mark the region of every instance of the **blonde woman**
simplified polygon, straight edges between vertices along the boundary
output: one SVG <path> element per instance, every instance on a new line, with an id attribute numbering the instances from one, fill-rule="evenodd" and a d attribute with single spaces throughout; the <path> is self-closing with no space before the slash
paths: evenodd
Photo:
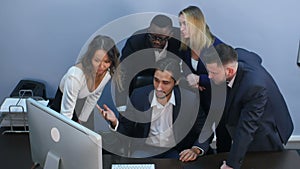
<path id="1" fill-rule="evenodd" d="M 201 60 L 201 53 L 205 48 L 222 43 L 219 39 L 212 35 L 206 23 L 204 16 L 202 12 L 198 7 L 194 6 L 190 6 L 179 12 L 179 20 L 181 35 L 181 39 L 180 56 L 184 62 L 188 65 L 189 70 L 184 71 L 186 75 L 186 79 L 189 85 L 194 88 L 198 88 L 200 92 L 201 101 L 201 105 L 206 113 L 209 111 L 210 103 L 210 82 L 208 78 L 208 74 L 206 69 L 204 65 Z"/>
<path id="2" fill-rule="evenodd" d="M 200 104 L 207 116 L 210 108 L 211 98 L 211 90 L 210 81 L 208 77 L 208 73 L 205 66 L 201 60 L 201 53 L 207 48 L 211 46 L 215 46 L 224 42 L 222 42 L 211 33 L 206 23 L 205 18 L 202 12 L 198 7 L 194 6 L 190 6 L 179 12 L 179 21 L 181 34 L 181 38 L 180 55 L 181 59 L 185 62 L 188 67 L 183 67 L 184 73 L 189 86 L 199 89 L 200 98 L 201 98 Z M 184 150 L 180 153 L 180 160 L 184 162 L 191 161 L 195 160 L 198 156 L 206 154 L 210 154 L 213 152 L 211 148 L 207 147 L 203 149 L 196 146 L 192 147 L 192 148 Z"/>
<path id="3" fill-rule="evenodd" d="M 74 66 L 70 67 L 66 74 L 62 78 L 53 102 L 50 107 L 56 111 L 61 113 L 67 117 L 75 121 L 80 122 L 86 122 L 101 95 L 104 88 L 111 78 L 113 74 L 114 74 L 119 63 L 118 56 L 119 58 L 119 52 L 115 45 L 114 41 L 110 37 L 98 35 L 91 41 L 86 52 L 78 61 Z M 81 99 L 83 99 L 83 105 L 77 106 L 78 102 L 76 102 Z M 78 119 L 76 113 L 80 114 L 79 115 Z M 75 114 L 75 106 L 77 111 Z"/>

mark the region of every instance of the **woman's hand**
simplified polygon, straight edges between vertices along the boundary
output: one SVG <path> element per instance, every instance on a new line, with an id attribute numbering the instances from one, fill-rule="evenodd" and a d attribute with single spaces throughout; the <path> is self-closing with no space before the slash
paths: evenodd
<path id="1" fill-rule="evenodd" d="M 200 81 L 200 79 L 198 75 L 192 73 L 188 75 L 187 74 L 186 80 L 188 81 L 189 85 L 195 88 L 197 88 L 201 91 L 205 90 L 205 87 L 199 85 Z"/>
<path id="2" fill-rule="evenodd" d="M 187 76 L 186 78 L 190 86 L 194 87 L 198 87 L 199 81 L 199 76 L 195 74 L 192 73 L 188 75 Z"/>

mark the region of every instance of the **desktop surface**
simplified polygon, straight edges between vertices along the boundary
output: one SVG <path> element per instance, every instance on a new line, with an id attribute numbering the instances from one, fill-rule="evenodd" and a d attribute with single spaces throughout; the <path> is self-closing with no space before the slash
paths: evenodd
<path id="1" fill-rule="evenodd" d="M 294 169 L 299 167 L 300 165 L 300 157 L 296 150 L 286 150 L 282 152 L 252 152 L 247 154 L 246 157 L 243 162 L 241 169 Z M 219 153 L 221 154 L 213 155 L 209 155 L 198 158 L 197 160 L 193 162 L 189 162 L 184 164 L 184 169 L 208 169 L 219 168 L 224 160 L 226 160 L 227 154 L 228 153 Z"/>
<path id="2" fill-rule="evenodd" d="M 212 169 L 219 168 L 224 160 L 226 160 L 227 153 L 222 153 L 215 155 L 210 155 L 199 157 L 196 161 L 183 163 L 176 159 L 161 159 L 145 158 L 147 159 L 141 158 L 142 159 L 134 158 L 127 158 L 111 155 L 104 155 L 103 159 L 104 165 L 103 169 L 111 169 L 111 164 L 143 164 L 141 163 L 148 164 L 155 164 L 155 169 Z M 282 152 L 254 152 L 248 153 L 242 165 L 241 169 L 294 169 L 300 167 L 300 157 L 296 150 L 286 150 Z"/>
<path id="3" fill-rule="evenodd" d="M 115 163 L 124 164 L 132 164 L 136 163 L 141 164 L 155 164 L 155 169 L 209 169 L 220 168 L 221 162 L 225 159 L 227 154 L 219 154 L 217 155 L 211 155 L 200 157 L 194 162 L 183 163 L 175 159 L 139 159 L 125 158 L 113 155 L 103 155 L 103 162 L 104 164 L 103 169 L 111 169 L 111 164 Z M 31 157 L 30 147 L 29 140 L 29 134 L 0 134 L 0 168 L 10 168 L 14 169 L 31 168 L 33 164 Z M 300 164 L 300 157 L 296 150 L 288 150 L 281 152 L 271 152 L 249 153 L 243 163 L 242 169 L 292 169 L 299 168 Z M 6 129 L 1 127 L 0 131 L 1 133 Z"/>

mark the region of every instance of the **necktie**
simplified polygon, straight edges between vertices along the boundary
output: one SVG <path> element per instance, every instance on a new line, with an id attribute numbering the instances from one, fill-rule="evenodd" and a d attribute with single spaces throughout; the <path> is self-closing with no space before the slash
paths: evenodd
<path id="1" fill-rule="evenodd" d="M 231 89 L 232 88 L 228 85 L 228 81 L 226 85 L 227 87 L 226 100 L 226 104 L 228 102 Z"/>
<path id="2" fill-rule="evenodd" d="M 227 88 L 226 98 L 225 105 L 225 109 L 223 116 L 225 121 L 229 120 L 228 119 L 228 112 L 226 110 L 229 108 L 227 108 L 229 105 L 229 100 L 230 96 L 229 98 L 231 88 L 232 87 L 228 86 L 228 84 L 226 84 Z"/>

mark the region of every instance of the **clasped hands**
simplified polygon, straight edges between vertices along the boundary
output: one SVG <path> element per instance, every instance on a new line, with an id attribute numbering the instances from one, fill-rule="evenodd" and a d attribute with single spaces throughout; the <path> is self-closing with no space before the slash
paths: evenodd
<path id="1" fill-rule="evenodd" d="M 187 74 L 186 80 L 188 81 L 189 85 L 195 88 L 197 88 L 201 91 L 205 90 L 205 87 L 199 85 L 200 79 L 201 78 L 197 75 L 192 73 L 188 75 Z"/>

